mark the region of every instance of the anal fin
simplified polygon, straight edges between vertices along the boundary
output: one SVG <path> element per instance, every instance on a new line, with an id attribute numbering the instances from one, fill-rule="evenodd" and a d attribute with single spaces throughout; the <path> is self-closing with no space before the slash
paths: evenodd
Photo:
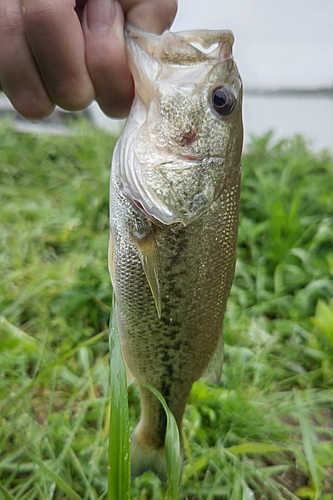
<path id="1" fill-rule="evenodd" d="M 224 357 L 224 343 L 223 334 L 221 333 L 216 350 L 213 355 L 202 377 L 207 381 L 217 385 L 220 383 L 222 374 L 222 369 Z"/>

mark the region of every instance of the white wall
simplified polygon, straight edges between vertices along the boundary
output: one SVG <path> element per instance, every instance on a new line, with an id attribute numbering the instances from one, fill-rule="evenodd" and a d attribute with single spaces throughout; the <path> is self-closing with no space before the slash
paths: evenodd
<path id="1" fill-rule="evenodd" d="M 290 87 L 311 88 L 325 86 L 333 86 L 333 0 L 179 0 L 179 11 L 172 29 L 175 31 L 189 29 L 231 29 L 235 36 L 234 56 L 241 72 L 244 84 L 248 88 L 269 88 Z"/>

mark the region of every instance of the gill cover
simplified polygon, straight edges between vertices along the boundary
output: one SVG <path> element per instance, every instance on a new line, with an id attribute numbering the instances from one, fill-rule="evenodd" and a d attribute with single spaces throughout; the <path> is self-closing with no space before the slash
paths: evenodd
<path id="1" fill-rule="evenodd" d="M 135 100 L 120 143 L 117 150 L 118 159 L 116 175 L 126 196 L 153 221 L 168 225 L 178 222 L 186 225 L 206 211 L 221 192 L 226 175 L 225 160 L 228 155 L 229 134 L 232 118 L 228 117 L 230 123 L 225 127 L 222 121 L 224 117 L 215 112 L 211 94 L 213 90 L 223 86 L 226 81 L 230 83 L 230 95 L 235 95 L 235 102 L 242 85 L 232 56 L 233 34 L 229 31 L 193 31 L 174 33 L 167 31 L 160 36 L 146 32 L 127 23 L 125 33 L 129 65 L 135 81 Z M 213 133 L 216 133 L 216 147 L 211 145 Z"/>

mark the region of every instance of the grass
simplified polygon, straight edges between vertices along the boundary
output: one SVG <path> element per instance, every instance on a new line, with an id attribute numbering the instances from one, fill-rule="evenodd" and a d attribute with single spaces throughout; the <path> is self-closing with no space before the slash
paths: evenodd
<path id="1" fill-rule="evenodd" d="M 199 380 L 193 387 L 184 418 L 185 461 L 179 497 L 191 500 L 273 500 L 278 499 L 333 500 L 333 199 L 332 194 L 333 160 L 327 153 L 313 154 L 300 136 L 275 143 L 270 133 L 253 139 L 243 160 L 243 179 L 237 268 L 225 320 L 225 361 L 222 381 L 218 387 Z M 107 270 L 109 165 L 115 140 L 83 123 L 77 127 L 77 134 L 67 138 L 20 135 L 7 122 L 0 123 L 0 499 L 35 500 L 80 498 L 84 500 L 108 499 L 108 438 L 110 430 L 110 399 L 108 326 L 112 303 L 112 291 Z M 131 484 L 131 499 L 160 499 L 165 494 L 158 479 L 149 471 Z M 138 392 L 133 384 L 128 393 L 130 425 L 134 428 L 139 416 Z"/>
<path id="2" fill-rule="evenodd" d="M 127 388 L 126 371 L 122 356 L 118 331 L 115 316 L 112 314 L 110 334 L 110 381 L 111 397 L 110 420 L 110 432 L 108 462 L 108 500 L 121 499 L 126 500 L 130 498 L 130 432 Z M 113 305 L 115 300 L 113 296 Z"/>

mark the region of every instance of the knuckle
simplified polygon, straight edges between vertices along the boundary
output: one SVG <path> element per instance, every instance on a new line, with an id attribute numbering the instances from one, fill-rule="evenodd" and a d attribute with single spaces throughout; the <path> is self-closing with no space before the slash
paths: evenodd
<path id="1" fill-rule="evenodd" d="M 55 18 L 59 18 L 59 16 L 63 16 L 65 11 L 68 10 L 68 1 L 64 0 L 59 0 L 56 2 L 49 0 L 39 1 L 41 0 L 23 0 L 23 18 L 24 22 L 28 24 L 37 22 L 42 23 L 48 25 L 52 24 L 52 23 Z"/>
<path id="2" fill-rule="evenodd" d="M 23 30 L 22 19 L 20 13 L 5 6 L 0 8 L 0 28 L 2 37 L 8 37 L 12 36 L 18 32 L 22 32 Z"/>
<path id="3" fill-rule="evenodd" d="M 165 29 L 170 27 L 173 22 L 177 12 L 178 4 L 177 0 L 167 0 L 162 3 L 157 0 L 150 0 L 150 2 L 147 2 L 146 5 L 151 11 L 154 10 L 157 16 L 151 16 L 152 18 L 159 19 L 161 23 L 163 23 Z"/>
<path id="4" fill-rule="evenodd" d="M 82 79 L 76 76 L 59 81 L 53 85 L 53 89 L 50 93 L 54 102 L 64 109 L 71 111 L 77 111 L 85 108 L 93 99 L 95 97 L 92 85 L 82 83 Z"/>
<path id="5" fill-rule="evenodd" d="M 166 29 L 170 28 L 176 15 L 178 5 L 177 0 L 167 0 L 163 2 L 159 0 L 140 0 L 134 5 L 133 0 L 125 1 L 125 12 L 129 21 L 138 26 L 149 31 L 159 34 L 163 32 Z"/>
<path id="6" fill-rule="evenodd" d="M 47 98 L 42 98 L 36 95 L 35 91 L 27 90 L 19 91 L 9 96 L 12 103 L 17 112 L 24 117 L 29 120 L 41 120 L 51 114 L 54 108 L 54 104 Z"/>
<path id="7" fill-rule="evenodd" d="M 111 106 L 107 104 L 99 106 L 104 113 L 104 114 L 114 119 L 122 119 L 126 118 L 129 114 L 130 110 L 130 106 L 128 106 L 124 105 L 123 107 L 118 104 Z"/>
<path id="8" fill-rule="evenodd" d="M 102 98 L 97 98 L 96 100 L 99 106 L 104 113 L 108 116 L 112 118 L 118 119 L 127 117 L 130 111 L 131 105 L 132 100 L 130 96 L 113 100 Z"/>

